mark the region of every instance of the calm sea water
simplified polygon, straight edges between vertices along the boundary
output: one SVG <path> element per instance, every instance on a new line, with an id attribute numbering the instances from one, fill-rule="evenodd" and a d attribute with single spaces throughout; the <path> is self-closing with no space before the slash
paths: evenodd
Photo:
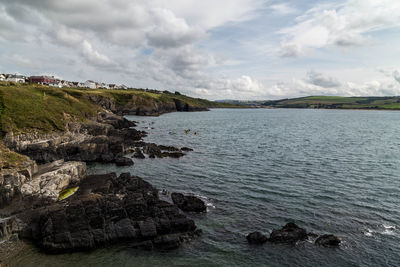
<path id="1" fill-rule="evenodd" d="M 149 181 L 159 189 L 197 194 L 208 202 L 208 214 L 190 215 L 204 232 L 202 237 L 173 252 L 143 252 L 122 246 L 103 249 L 92 252 L 53 256 L 40 254 L 33 248 L 14 259 L 12 264 L 26 266 L 233 266 L 400 266 L 400 113 L 388 111 L 265 109 L 242 110 L 220 109 L 208 112 L 167 114 L 160 117 L 127 117 L 140 122 L 139 127 L 150 133 L 146 140 L 162 144 L 191 147 L 195 151 L 180 159 L 155 159 L 135 160 L 134 167 L 117 167 L 113 165 L 93 165 L 89 167 L 89 172 L 129 171 Z M 267 244 L 258 247 L 248 246 L 245 234 L 256 230 L 268 233 L 292 220 L 309 231 L 320 234 L 331 233 L 340 236 L 343 242 L 339 249 L 322 248 L 306 242 L 295 246 Z M 192 134 L 184 134 L 184 129 L 192 129 Z"/>

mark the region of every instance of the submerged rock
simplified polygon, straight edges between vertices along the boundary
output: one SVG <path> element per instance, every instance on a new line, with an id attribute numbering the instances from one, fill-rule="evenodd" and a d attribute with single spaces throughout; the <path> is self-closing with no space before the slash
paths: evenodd
<path id="1" fill-rule="evenodd" d="M 130 166 L 134 165 L 134 163 L 132 159 L 125 157 L 119 157 L 115 160 L 115 164 L 118 166 Z"/>
<path id="2" fill-rule="evenodd" d="M 265 235 L 260 232 L 256 231 L 257 232 L 253 232 L 247 235 L 246 238 L 250 244 L 261 244 L 265 243 L 268 239 L 266 235 Z"/>
<path id="3" fill-rule="evenodd" d="M 204 202 L 204 201 L 197 197 L 193 196 L 186 196 L 181 193 L 172 193 L 171 196 L 173 203 L 178 206 L 181 210 L 188 212 L 205 212 L 206 210 L 206 206 Z"/>
<path id="4" fill-rule="evenodd" d="M 341 241 L 337 236 L 330 234 L 326 234 L 317 238 L 317 239 L 315 242 L 316 245 L 318 245 L 326 247 L 338 247 L 341 242 Z"/>
<path id="5" fill-rule="evenodd" d="M 277 230 L 273 230 L 271 234 L 270 235 L 269 241 L 275 243 L 287 243 L 294 244 L 299 241 L 302 241 L 307 239 L 307 233 L 305 229 L 299 227 L 294 223 L 288 223 L 281 229 Z"/>

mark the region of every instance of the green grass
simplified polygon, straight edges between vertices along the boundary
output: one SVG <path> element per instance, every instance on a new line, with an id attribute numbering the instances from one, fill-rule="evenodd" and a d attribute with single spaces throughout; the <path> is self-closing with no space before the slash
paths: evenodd
<path id="1" fill-rule="evenodd" d="M 349 97 L 327 96 L 312 96 L 308 97 L 290 99 L 286 99 L 274 101 L 268 101 L 263 104 L 264 106 L 280 108 L 315 108 L 338 109 L 383 109 L 400 110 L 400 97 Z"/>
<path id="2" fill-rule="evenodd" d="M 43 133 L 47 133 L 57 131 L 64 131 L 67 123 L 73 121 L 84 121 L 88 118 L 95 115 L 101 110 L 100 106 L 88 99 L 93 99 L 93 96 L 107 98 L 114 101 L 116 105 L 121 106 L 127 105 L 128 108 L 151 105 L 155 102 L 160 103 L 169 103 L 173 105 L 176 98 L 194 107 L 211 108 L 239 107 L 238 105 L 214 102 L 202 99 L 188 97 L 184 95 L 158 91 L 154 90 L 132 89 L 126 90 L 114 90 L 98 89 L 94 90 L 78 88 L 56 88 L 34 84 L 19 84 L 4 82 L 0 82 L 0 138 L 9 132 L 13 132 L 17 134 L 29 132 L 33 130 Z"/>
<path id="3" fill-rule="evenodd" d="M 0 116 L 0 128 L 3 135 L 8 132 L 12 131 L 16 133 L 23 133 L 34 129 L 42 133 L 65 130 L 66 123 L 72 121 L 83 121 L 90 116 L 95 115 L 100 108 L 84 98 L 77 98 L 60 89 L 37 85 L 12 85 L 4 83 L 0 85 L 0 105 L 2 109 Z"/>
<path id="4" fill-rule="evenodd" d="M 27 157 L 11 151 L 6 147 L 5 147 L 3 143 L 0 143 L 0 169 L 6 167 L 10 168 L 17 167 L 17 168 L 23 165 L 24 162 L 28 159 Z"/>

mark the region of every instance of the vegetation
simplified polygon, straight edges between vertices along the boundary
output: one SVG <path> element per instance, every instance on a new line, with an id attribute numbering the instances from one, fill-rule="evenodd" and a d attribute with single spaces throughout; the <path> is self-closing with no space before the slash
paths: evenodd
<path id="1" fill-rule="evenodd" d="M 12 131 L 16 133 L 20 133 L 34 129 L 43 133 L 54 131 L 63 131 L 67 122 L 73 120 L 80 121 L 84 121 L 88 116 L 95 115 L 99 107 L 85 98 L 77 98 L 61 89 L 54 88 L 38 85 L 25 85 L 5 83 L 0 83 L 0 105 L 1 109 L 0 118 L 0 134 L 4 135 L 6 133 Z"/>
<path id="2" fill-rule="evenodd" d="M 161 92 L 156 90 L 138 89 L 118 90 L 70 88 L 57 88 L 34 84 L 19 84 L 7 82 L 0 82 L 0 138 L 7 132 L 22 133 L 28 132 L 34 129 L 41 133 L 46 133 L 56 131 L 64 131 L 67 123 L 71 121 L 84 121 L 88 118 L 97 114 L 101 107 L 90 99 L 94 96 L 109 98 L 117 105 L 123 106 L 133 101 L 137 104 L 141 104 L 146 105 L 153 102 L 168 103 L 174 103 L 174 99 L 179 99 L 193 107 L 215 108 L 226 107 L 237 107 L 239 105 L 223 103 L 219 103 L 197 98 L 193 98 L 183 95 L 178 92 L 173 93 L 168 91 Z"/>
<path id="3" fill-rule="evenodd" d="M 11 151 L 0 142 L 0 169 L 6 168 L 12 168 L 16 167 L 17 168 L 23 165 L 24 162 L 28 159 L 27 157 Z"/>
<path id="4" fill-rule="evenodd" d="M 400 110 L 400 97 L 349 97 L 327 96 L 312 96 L 300 98 L 287 99 L 272 101 L 267 101 L 261 104 L 266 107 L 283 108 L 312 108 L 335 109 L 379 109 Z"/>

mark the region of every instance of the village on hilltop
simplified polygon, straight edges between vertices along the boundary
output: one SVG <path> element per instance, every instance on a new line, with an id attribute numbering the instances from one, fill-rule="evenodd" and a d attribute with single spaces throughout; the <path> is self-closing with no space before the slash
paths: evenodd
<path id="1" fill-rule="evenodd" d="M 53 76 L 32 76 L 28 77 L 23 75 L 15 74 L 0 74 L 0 81 L 12 82 L 19 83 L 33 83 L 51 86 L 61 88 L 65 87 L 72 88 L 78 88 L 101 89 L 123 89 L 125 90 L 129 88 L 124 85 L 108 84 L 104 83 L 100 83 L 90 80 L 85 81 L 87 82 L 75 82 L 58 79 Z"/>

